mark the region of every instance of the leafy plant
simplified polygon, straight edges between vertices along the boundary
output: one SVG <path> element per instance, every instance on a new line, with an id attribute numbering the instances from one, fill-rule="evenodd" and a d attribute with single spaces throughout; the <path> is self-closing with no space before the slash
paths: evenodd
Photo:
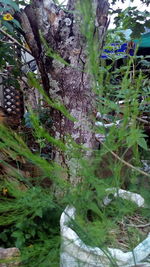
<path id="1" fill-rule="evenodd" d="M 136 228 L 136 224 L 130 227 L 129 218 L 133 218 L 137 214 L 142 214 L 142 209 L 137 208 L 137 206 L 130 201 L 124 200 L 118 198 L 114 200 L 107 206 L 99 206 L 99 212 L 95 213 L 95 209 L 91 209 L 91 212 L 83 215 L 82 211 L 78 212 L 76 216 L 75 223 L 73 220 L 70 226 L 80 237 L 86 244 L 95 247 L 111 247 L 120 248 L 123 242 L 122 249 L 126 251 L 134 248 L 146 237 L 146 233 L 140 231 Z M 132 247 L 131 249 L 130 245 L 131 240 L 132 242 Z M 114 217 L 115 212 L 116 216 Z M 148 228 L 147 231 L 148 234 Z"/>
<path id="2" fill-rule="evenodd" d="M 100 149 L 94 150 L 89 160 L 85 157 L 83 151 L 90 151 L 71 140 L 71 147 L 67 137 L 65 141 L 53 138 L 50 131 L 53 123 L 51 119 L 49 110 L 41 108 L 38 112 L 29 107 L 25 117 L 25 126 L 30 127 L 34 140 L 38 144 L 38 148 L 35 152 L 26 142 L 28 133 L 17 133 L 3 126 L 0 127 L 1 135 L 0 143 L 1 153 L 7 154 L 7 158 L 0 158 L 0 164 L 2 171 L 0 178 L 0 230 L 0 245 L 5 247 L 16 246 L 21 249 L 23 266 L 39 266 L 44 267 L 49 266 L 49 262 L 53 262 L 53 266 L 58 266 L 60 242 L 59 233 L 59 223 L 60 215 L 66 204 L 74 205 L 78 211 L 77 221 L 72 222 L 74 228 L 81 236 L 84 241 L 90 245 L 95 246 L 105 247 L 110 243 L 114 246 L 119 230 L 117 222 L 125 216 L 132 215 L 137 212 L 136 207 L 125 201 L 115 200 L 107 209 L 102 205 L 105 194 L 107 188 L 111 187 L 131 189 L 136 192 L 141 191 L 143 196 L 147 198 L 147 204 L 149 204 L 148 194 L 149 190 L 141 180 L 141 175 L 149 179 L 150 175 L 141 170 L 141 159 L 149 150 L 148 138 L 141 120 L 142 113 L 148 111 L 149 103 L 149 77 L 140 71 L 136 72 L 136 66 L 143 65 L 149 67 L 149 61 L 133 56 L 127 55 L 127 57 L 114 55 L 107 60 L 100 59 L 99 53 L 97 53 L 98 45 L 97 39 L 93 40 L 95 29 L 93 25 L 94 21 L 90 2 L 85 0 L 84 5 L 80 3 L 79 10 L 83 16 L 82 33 L 87 41 L 87 53 L 89 57 L 89 63 L 86 70 L 91 74 L 94 92 L 97 100 L 97 111 L 100 115 L 99 119 L 93 118 L 94 124 L 97 119 L 102 123 L 93 127 L 92 131 L 98 136 L 100 135 L 99 144 Z M 3 79 L 3 84 L 12 85 L 20 88 L 21 66 L 16 52 L 1 32 L 4 41 L 0 43 L 0 68 L 4 71 L 7 64 L 14 66 L 17 63 L 8 79 Z M 64 155 L 73 156 L 79 163 L 78 173 L 82 181 L 74 187 L 69 182 L 62 179 L 66 170 L 65 166 L 61 166 L 52 160 L 53 155 L 48 157 L 43 151 L 48 145 L 56 148 Z M 37 88 L 45 101 L 51 108 L 56 109 L 70 120 L 76 121 L 61 103 L 48 98 L 44 91 L 40 80 L 32 73 L 28 73 L 27 85 L 31 88 Z M 14 19 L 8 22 L 2 19 L 5 12 L 17 11 L 19 8 L 16 1 L 1 1 L 1 11 L 2 28 L 22 44 L 21 38 L 16 35 L 20 25 L 16 23 Z M 132 18 L 132 31 L 135 27 L 136 18 L 141 22 L 146 13 L 138 14 L 135 8 L 131 8 L 120 14 L 118 22 L 123 21 L 122 27 L 127 27 Z M 45 48 L 48 57 L 52 57 L 70 67 L 69 63 L 66 62 L 49 47 L 41 34 L 41 41 Z M 132 235 L 133 242 L 128 241 L 131 249 L 142 240 L 140 234 L 131 227 L 127 234 Z M 31 172 L 33 166 L 37 168 L 38 174 L 32 177 Z M 118 38 L 109 34 L 109 43 Z M 149 209 L 145 209 L 142 218 L 149 215 Z M 121 66 L 116 68 L 117 60 L 122 60 Z M 119 39 L 125 39 L 118 31 Z M 138 97 L 144 97 L 144 101 L 140 102 Z M 23 0 L 17 3 L 26 5 Z M 149 26 L 149 17 L 145 21 Z M 9 173 L 5 173 L 8 166 Z M 142 23 L 142 32 L 144 27 Z"/>

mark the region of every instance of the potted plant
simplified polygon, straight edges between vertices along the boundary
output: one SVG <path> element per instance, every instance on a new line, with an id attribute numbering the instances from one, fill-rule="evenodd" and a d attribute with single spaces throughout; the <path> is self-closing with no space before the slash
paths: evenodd
<path id="1" fill-rule="evenodd" d="M 109 248 L 111 247 L 104 248 L 92 247 L 84 243 L 80 238 L 76 232 L 72 229 L 71 224 L 75 219 L 76 211 L 75 207 L 71 206 L 67 206 L 61 216 L 60 222 L 61 232 L 61 245 L 60 266 L 63 267 L 90 267 L 94 266 L 101 267 L 111 267 L 109 266 L 118 267 L 126 267 L 141 266 L 146 267 L 150 266 L 150 263 L 143 262 L 150 253 L 150 236 L 149 233 L 147 237 L 133 249 L 131 251 L 125 252 L 118 248 Z M 138 194 L 133 193 L 129 191 L 123 190 L 121 189 L 117 190 L 114 188 L 110 189 L 110 188 L 106 190 L 109 195 L 113 193 L 113 196 L 128 200 L 134 202 L 139 207 L 144 207 L 144 199 Z M 110 205 L 111 200 L 108 195 L 104 200 L 104 205 Z"/>

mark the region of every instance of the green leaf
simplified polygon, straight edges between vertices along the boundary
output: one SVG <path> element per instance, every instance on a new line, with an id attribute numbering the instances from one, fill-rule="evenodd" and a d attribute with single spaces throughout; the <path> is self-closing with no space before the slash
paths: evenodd
<path id="1" fill-rule="evenodd" d="M 0 0 L 0 3 L 11 6 L 14 10 L 19 11 L 20 11 L 19 7 L 18 6 L 14 1 L 10 0 Z"/>
<path id="2" fill-rule="evenodd" d="M 3 21 L 2 22 L 2 23 L 7 29 L 10 33 L 13 33 L 14 31 L 14 27 L 12 26 L 13 25 L 9 23 L 11 22 Z"/>
<path id="3" fill-rule="evenodd" d="M 148 149 L 147 144 L 144 138 L 140 138 L 139 140 L 138 138 L 138 145 L 144 149 L 147 150 Z"/>
<path id="4" fill-rule="evenodd" d="M 22 29 L 20 23 L 15 19 L 13 19 L 13 23 L 19 28 Z"/>
<path id="5" fill-rule="evenodd" d="M 7 235 L 5 231 L 4 230 L 1 234 L 0 232 L 0 239 L 5 242 L 9 239 L 8 238 Z"/>
<path id="6" fill-rule="evenodd" d="M 35 215 L 41 218 L 42 218 L 43 214 L 43 213 L 42 209 L 40 209 L 38 208 L 35 213 Z"/>
<path id="7" fill-rule="evenodd" d="M 7 6 L 5 7 L 0 7 L 0 13 L 4 13 L 10 11 L 11 9 L 11 8 Z"/>
<path id="8" fill-rule="evenodd" d="M 36 232 L 35 228 L 31 227 L 30 232 L 31 236 L 34 237 L 36 233 Z"/>
<path id="9" fill-rule="evenodd" d="M 96 203 L 92 202 L 91 202 L 89 206 L 89 210 L 90 209 L 101 218 L 102 216 L 102 214 Z"/>

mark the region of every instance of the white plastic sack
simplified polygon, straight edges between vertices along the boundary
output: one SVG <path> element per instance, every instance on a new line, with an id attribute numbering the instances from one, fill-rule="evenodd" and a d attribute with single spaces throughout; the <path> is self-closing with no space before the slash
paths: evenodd
<path id="1" fill-rule="evenodd" d="M 124 253 L 122 250 L 118 249 L 108 248 L 106 252 L 97 247 L 93 248 L 84 244 L 77 234 L 69 227 L 68 227 L 70 220 L 75 218 L 75 207 L 67 206 L 61 216 L 60 222 L 61 232 L 61 244 L 60 263 L 60 267 L 111 267 L 109 266 L 118 267 L 131 267 L 135 266 L 136 261 L 136 267 L 150 267 L 150 263 L 142 263 L 150 254 L 150 233 L 147 238 L 142 242 L 132 251 Z M 129 196 L 128 200 L 129 199 L 136 198 L 141 201 L 137 201 L 137 205 L 141 204 L 143 198 L 139 195 L 124 190 L 119 193 L 124 193 L 123 196 Z M 115 260 L 113 265 L 111 265 L 110 258 Z M 143 207 L 143 202 L 142 205 Z"/>
<path id="2" fill-rule="evenodd" d="M 136 193 L 132 193 L 132 192 L 121 189 L 112 188 L 108 188 L 107 190 L 106 188 L 106 194 L 107 194 L 109 195 L 105 197 L 103 201 L 104 205 L 108 205 L 112 200 L 109 197 L 110 192 L 112 195 L 113 193 L 114 198 L 119 197 L 123 199 L 129 200 L 135 203 L 139 207 L 144 207 L 144 198 L 140 195 Z"/>

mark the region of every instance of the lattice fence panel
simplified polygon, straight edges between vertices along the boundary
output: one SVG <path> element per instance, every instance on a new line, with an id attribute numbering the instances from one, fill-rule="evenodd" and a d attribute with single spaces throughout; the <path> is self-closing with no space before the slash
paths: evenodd
<path id="1" fill-rule="evenodd" d="M 3 91 L 4 97 L 4 107 L 7 111 L 9 114 L 14 116 L 20 120 L 23 116 L 24 112 L 24 106 L 23 95 L 21 91 L 19 90 L 18 90 L 12 86 L 8 87 L 10 88 L 4 87 Z"/>

